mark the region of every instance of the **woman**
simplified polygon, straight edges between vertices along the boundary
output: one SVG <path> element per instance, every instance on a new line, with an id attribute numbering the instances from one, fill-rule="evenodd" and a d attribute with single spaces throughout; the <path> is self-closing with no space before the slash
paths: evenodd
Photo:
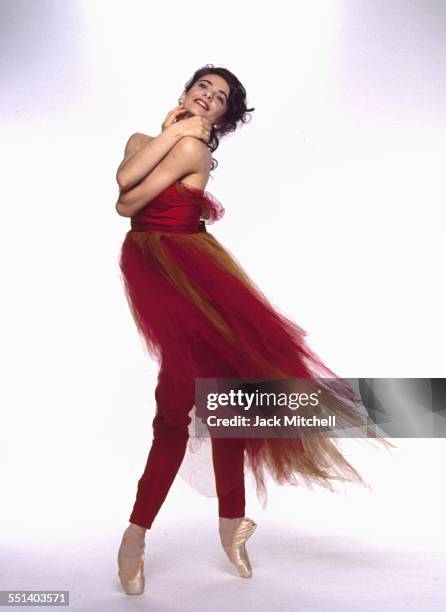
<path id="1" fill-rule="evenodd" d="M 247 275 L 234 257 L 207 231 L 205 227 L 223 217 L 224 209 L 215 197 L 205 191 L 210 172 L 216 166 L 211 154 L 219 145 L 219 137 L 235 130 L 239 122 L 245 122 L 255 108 L 247 108 L 245 88 L 229 70 L 208 64 L 196 72 L 186 85 L 176 108 L 169 112 L 157 137 L 134 133 L 127 142 L 124 158 L 117 171 L 120 194 L 116 207 L 117 213 L 132 220 L 122 246 L 119 263 L 125 292 L 133 318 L 149 355 L 159 361 L 160 367 L 155 395 L 157 408 L 153 424 L 153 440 L 144 471 L 139 481 L 135 503 L 118 552 L 119 577 L 126 594 L 138 594 L 144 591 L 144 537 L 164 501 L 183 460 L 189 436 L 190 413 L 194 405 L 195 378 L 243 378 L 285 380 L 291 378 L 336 377 L 309 348 L 304 339 L 306 332 L 279 312 Z M 274 436 L 261 438 L 217 437 L 211 438 L 212 462 L 218 499 L 219 533 L 224 552 L 242 577 L 251 577 L 252 571 L 244 544 L 256 528 L 255 521 L 245 516 L 244 459 L 255 477 L 258 493 L 265 495 L 265 472 L 281 484 L 317 483 L 330 487 L 331 480 L 364 482 L 358 473 L 341 454 L 333 439 L 325 437 L 304 438 L 299 435 L 285 438 Z M 322 408 L 323 414 L 336 414 L 342 427 L 363 425 L 363 419 L 351 408 L 356 396 L 348 385 L 340 380 L 335 393 L 329 392 Z"/>

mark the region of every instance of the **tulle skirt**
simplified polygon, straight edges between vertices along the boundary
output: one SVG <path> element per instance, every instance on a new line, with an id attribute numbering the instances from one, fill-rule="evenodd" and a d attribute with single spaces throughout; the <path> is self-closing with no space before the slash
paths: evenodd
<path id="1" fill-rule="evenodd" d="M 177 234 L 158 231 L 144 232 L 129 230 L 122 245 L 119 257 L 121 278 L 130 309 L 147 354 L 169 370 L 171 379 L 181 385 L 199 378 L 287 379 L 291 377 L 311 379 L 337 379 L 336 394 L 328 395 L 322 411 L 336 416 L 338 425 L 345 428 L 364 427 L 364 416 L 355 409 L 357 397 L 352 388 L 327 367 L 308 345 L 305 331 L 269 300 L 249 277 L 235 257 L 209 232 Z M 369 486 L 340 450 L 339 438 L 320 436 L 308 437 L 298 435 L 291 437 L 245 438 L 245 465 L 254 477 L 258 498 L 266 503 L 266 477 L 270 476 L 277 484 L 316 484 L 332 489 L 333 481 L 352 482 Z M 375 430 L 368 428 L 363 439 L 389 448 L 394 446 L 383 438 L 376 437 Z M 199 490 L 200 475 L 193 469 L 182 475 Z M 196 441 L 190 439 L 189 453 L 194 453 Z"/>

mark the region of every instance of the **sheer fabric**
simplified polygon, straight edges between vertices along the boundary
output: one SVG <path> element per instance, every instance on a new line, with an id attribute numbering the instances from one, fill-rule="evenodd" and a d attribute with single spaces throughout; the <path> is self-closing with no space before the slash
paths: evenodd
<path id="1" fill-rule="evenodd" d="M 222 218 L 226 210 L 212 194 L 179 181 L 166 189 L 133 217 L 119 254 L 120 275 L 129 307 L 147 354 L 169 370 L 172 382 L 180 389 L 200 377 L 287 379 L 291 377 L 337 379 L 336 395 L 329 396 L 323 408 L 328 414 L 336 414 L 343 427 L 363 427 L 365 418 L 355 410 L 356 395 L 351 387 L 324 364 L 308 345 L 305 331 L 275 306 L 250 278 L 234 255 L 209 232 L 200 230 L 203 223 L 208 226 Z M 253 476 L 259 498 L 266 503 L 266 479 L 269 475 L 277 484 L 317 484 L 332 489 L 334 481 L 353 482 L 367 486 L 362 477 L 339 449 L 339 439 L 324 437 L 303 438 L 298 435 L 291 438 L 245 438 L 245 460 L 247 469 Z M 202 494 L 208 496 L 217 495 L 213 481 L 210 440 L 195 439 L 191 435 L 180 472 L 189 484 Z M 392 445 L 369 429 L 367 441 L 388 447 Z M 191 405 L 191 417 L 196 406 Z"/>

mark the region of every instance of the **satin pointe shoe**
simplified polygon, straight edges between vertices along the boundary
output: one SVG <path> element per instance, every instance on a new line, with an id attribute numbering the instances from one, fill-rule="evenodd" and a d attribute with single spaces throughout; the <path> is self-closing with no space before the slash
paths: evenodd
<path id="1" fill-rule="evenodd" d="M 230 518 L 219 517 L 219 529 L 220 539 L 224 550 L 229 560 L 235 567 L 239 575 L 244 578 L 250 578 L 252 575 L 252 569 L 245 545 L 246 540 L 252 535 L 257 527 L 257 524 L 251 519 L 247 517 L 243 517 L 230 519 Z"/>
<path id="2" fill-rule="evenodd" d="M 118 574 L 122 586 L 127 595 L 138 595 L 144 593 L 145 583 L 144 569 L 145 547 L 144 537 L 145 535 L 145 530 L 138 526 L 131 524 L 124 532 L 118 555 Z"/>

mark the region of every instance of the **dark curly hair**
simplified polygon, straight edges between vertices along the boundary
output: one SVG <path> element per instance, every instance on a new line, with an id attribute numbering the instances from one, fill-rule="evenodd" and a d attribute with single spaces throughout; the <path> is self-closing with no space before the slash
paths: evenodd
<path id="1" fill-rule="evenodd" d="M 207 146 L 213 152 L 218 148 L 220 137 L 228 133 L 235 131 L 239 122 L 246 123 L 252 118 L 250 114 L 255 108 L 247 108 L 246 101 L 246 90 L 236 76 L 226 68 L 215 66 L 212 64 L 206 64 L 195 72 L 185 85 L 185 92 L 189 91 L 196 81 L 206 75 L 215 74 L 220 76 L 225 79 L 230 88 L 226 112 L 218 121 L 223 124 L 219 129 L 212 127 L 210 137 Z M 218 161 L 212 157 L 212 162 L 211 171 L 215 169 L 218 165 Z"/>

